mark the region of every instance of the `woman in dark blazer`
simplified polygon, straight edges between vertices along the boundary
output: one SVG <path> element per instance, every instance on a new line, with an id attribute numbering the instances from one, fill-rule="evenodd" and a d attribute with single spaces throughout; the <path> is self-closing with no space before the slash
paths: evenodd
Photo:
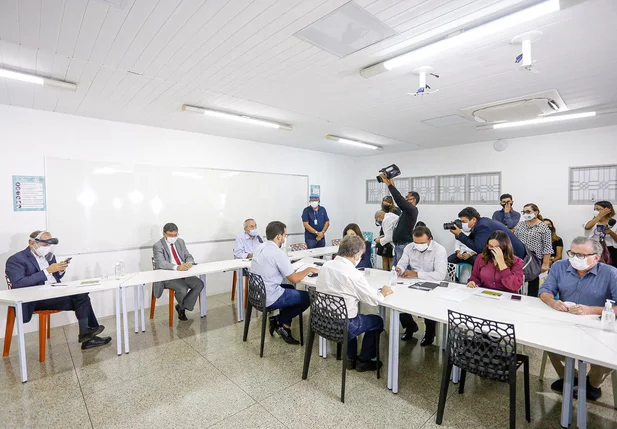
<path id="1" fill-rule="evenodd" d="M 357 266 L 357 268 L 372 268 L 371 257 L 371 242 L 365 240 L 366 249 L 363 255 L 361 260 Z M 343 232 L 343 237 L 347 235 L 354 235 L 359 237 L 364 238 L 362 233 L 358 225 L 354 223 L 349 223 L 345 228 Z"/>

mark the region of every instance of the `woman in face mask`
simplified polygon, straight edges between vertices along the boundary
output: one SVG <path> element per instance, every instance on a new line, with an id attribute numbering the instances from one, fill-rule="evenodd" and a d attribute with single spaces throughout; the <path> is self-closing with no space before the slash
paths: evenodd
<path id="1" fill-rule="evenodd" d="M 585 231 L 585 236 L 597 241 L 603 246 L 603 253 L 600 261 L 617 267 L 617 221 L 615 218 L 615 210 L 611 202 L 607 201 L 600 201 L 595 203 L 594 208 L 593 218 L 584 225 Z"/>
<path id="2" fill-rule="evenodd" d="M 467 286 L 471 288 L 481 287 L 509 292 L 517 292 L 523 284 L 523 260 L 514 255 L 511 240 L 505 232 L 498 230 L 492 233 L 486 243 L 481 257 L 476 258 L 473 268 L 472 273 Z"/>
<path id="3" fill-rule="evenodd" d="M 551 232 L 552 238 L 552 242 L 553 252 L 551 256 L 551 266 L 554 262 L 562 259 L 563 251 L 563 242 L 562 238 L 557 235 L 556 230 L 553 223 L 551 219 L 544 218 L 543 222 L 548 226 Z"/>
<path id="4" fill-rule="evenodd" d="M 397 215 L 398 216 L 400 216 L 401 212 L 399 208 L 394 205 L 394 201 L 392 196 L 386 196 L 382 199 L 381 208 L 385 213 L 393 213 Z"/>
<path id="5" fill-rule="evenodd" d="M 357 268 L 372 268 L 371 255 L 371 242 L 364 240 L 366 248 L 365 252 L 363 253 L 362 257 L 357 266 Z M 363 235 L 358 224 L 352 223 L 346 226 L 343 232 L 343 238 L 350 235 L 353 236 L 357 236 L 364 239 Z"/>
<path id="6" fill-rule="evenodd" d="M 524 206 L 522 212 L 521 220 L 516 226 L 514 232 L 517 237 L 525 246 L 528 253 L 540 260 L 542 265 L 541 272 L 545 272 L 550 269 L 551 257 L 553 252 L 552 243 L 552 234 L 549 228 L 544 222 L 537 205 L 530 203 Z M 539 288 L 539 276 L 534 279 L 526 279 L 528 282 L 528 296 L 537 297 Z"/>

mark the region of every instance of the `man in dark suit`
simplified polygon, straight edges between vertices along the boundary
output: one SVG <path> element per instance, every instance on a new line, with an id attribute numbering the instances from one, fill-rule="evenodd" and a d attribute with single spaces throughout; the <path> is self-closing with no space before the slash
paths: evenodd
<path id="1" fill-rule="evenodd" d="M 55 256 L 51 253 L 52 245 L 58 244 L 58 239 L 52 237 L 48 231 L 35 231 L 30 235 L 28 247 L 12 256 L 6 262 L 6 274 L 14 288 L 30 287 L 59 282 L 64 275 L 69 263 L 68 261 L 57 262 Z M 83 350 L 108 344 L 112 337 L 101 337 L 97 336 L 106 328 L 99 324 L 94 314 L 88 294 L 78 294 L 70 296 L 55 298 L 28 303 L 23 305 L 23 322 L 26 323 L 30 321 L 34 312 L 40 310 L 53 310 L 74 311 L 79 323 L 79 341 Z"/>
<path id="2" fill-rule="evenodd" d="M 187 271 L 195 264 L 194 259 L 187 249 L 184 240 L 178 237 L 178 227 L 173 223 L 166 223 L 163 229 L 163 238 L 154 244 L 153 251 L 155 269 Z M 199 296 L 204 286 L 203 282 L 197 277 L 187 277 L 163 282 L 158 282 L 153 285 L 155 297 L 160 298 L 165 288 L 174 290 L 177 303 L 175 307 L 178 313 L 179 320 L 184 321 L 188 320 L 184 310 L 192 311 Z"/>

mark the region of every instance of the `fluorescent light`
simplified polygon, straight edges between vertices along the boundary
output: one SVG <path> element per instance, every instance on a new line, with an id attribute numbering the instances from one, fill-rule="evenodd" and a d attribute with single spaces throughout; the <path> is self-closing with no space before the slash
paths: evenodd
<path id="1" fill-rule="evenodd" d="M 377 145 L 372 144 L 340 137 L 332 135 L 327 135 L 326 138 L 330 140 L 358 147 L 364 148 L 368 148 L 374 150 L 378 150 L 382 149 L 382 147 Z"/>
<path id="2" fill-rule="evenodd" d="M 24 82 L 32 83 L 40 85 L 51 86 L 63 89 L 66 89 L 76 91 L 77 85 L 73 83 L 48 78 L 40 77 L 35 75 L 13 71 L 11 70 L 0 68 L 0 78 L 4 78 L 16 80 Z"/>
<path id="3" fill-rule="evenodd" d="M 288 130 L 292 130 L 292 126 L 267 120 L 253 118 L 249 116 L 245 115 L 227 112 L 188 105 L 183 105 L 181 110 L 191 112 L 200 113 L 204 115 L 219 118 L 233 120 L 250 124 L 262 126 L 275 129 Z"/>
<path id="4" fill-rule="evenodd" d="M 596 116 L 596 112 L 585 112 L 583 113 L 560 115 L 542 117 L 530 120 L 521 121 L 513 122 L 509 122 L 494 124 L 492 129 L 499 129 L 508 128 L 531 125 L 549 123 L 583 118 L 592 117 Z"/>
<path id="5" fill-rule="evenodd" d="M 500 32 L 512 27 L 560 10 L 560 4 L 559 0 L 547 0 L 535 5 L 480 25 L 467 29 L 462 29 L 456 34 L 427 45 L 421 47 L 415 50 L 374 65 L 361 70 L 361 75 L 366 78 L 371 77 L 375 75 L 422 59 L 431 55 L 436 55 L 441 53 Z"/>

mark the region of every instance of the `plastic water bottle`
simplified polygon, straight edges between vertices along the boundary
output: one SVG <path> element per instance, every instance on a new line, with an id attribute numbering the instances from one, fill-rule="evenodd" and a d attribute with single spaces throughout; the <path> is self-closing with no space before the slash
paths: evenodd
<path id="1" fill-rule="evenodd" d="M 396 271 L 396 267 L 394 265 L 391 270 L 390 283 L 389 285 L 391 289 L 392 288 L 397 284 L 398 279 L 398 275 Z"/>
<path id="2" fill-rule="evenodd" d="M 123 261 L 118 261 L 115 266 L 115 275 L 116 279 L 118 279 L 122 278 L 125 274 L 125 265 Z"/>
<path id="3" fill-rule="evenodd" d="M 604 308 L 602 312 L 601 321 L 601 330 L 613 332 L 615 331 L 615 314 L 613 308 L 614 301 L 607 299 Z"/>

